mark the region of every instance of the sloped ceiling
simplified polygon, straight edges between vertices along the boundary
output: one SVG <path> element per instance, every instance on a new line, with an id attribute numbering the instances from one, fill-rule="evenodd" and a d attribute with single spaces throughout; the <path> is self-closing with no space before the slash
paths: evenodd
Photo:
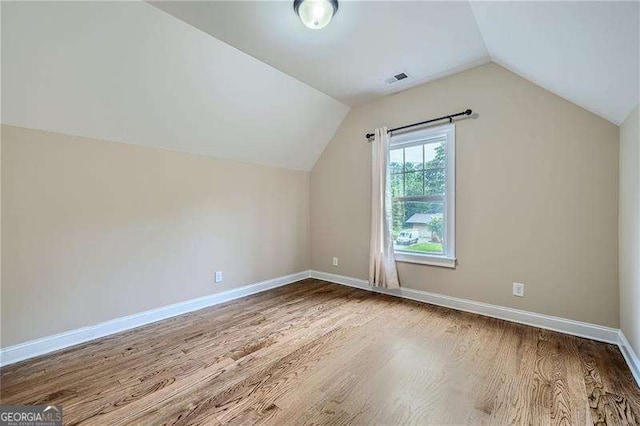
<path id="1" fill-rule="evenodd" d="M 150 2 L 155 6 L 230 44 L 349 105 L 355 105 L 449 74 L 488 62 L 488 54 L 468 3 L 456 1 L 443 2 L 365 1 L 340 1 L 338 13 L 329 25 L 320 31 L 310 30 L 304 27 L 293 10 L 291 1 L 163 1 Z M 401 72 L 407 73 L 411 79 L 390 86 L 385 83 L 385 79 Z"/>
<path id="2" fill-rule="evenodd" d="M 301 170 L 310 170 L 348 111 L 348 107 L 325 94 L 277 70 L 146 3 L 133 2 L 2 2 L 2 123 L 81 136 L 142 145 Z"/>
<path id="3" fill-rule="evenodd" d="M 339 10 L 329 26 L 320 31 L 306 30 L 292 10 L 291 1 L 180 1 L 151 2 L 156 6 L 343 102 L 352 106 L 493 60 L 537 84 L 617 124 L 623 121 L 628 113 L 639 101 L 639 1 L 446 1 L 341 1 Z M 385 85 L 384 79 L 400 72 L 407 72 L 411 78 L 391 86 Z"/>
<path id="4" fill-rule="evenodd" d="M 619 125 L 639 100 L 639 2 L 356 2 L 344 0 L 333 22 L 321 32 L 305 29 L 291 9 L 291 1 L 255 2 L 194 1 L 140 2 L 2 2 L 2 123 L 25 127 L 309 171 L 350 108 L 345 103 L 354 105 L 492 60 L 559 95 Z M 387 87 L 383 79 L 399 72 L 409 73 L 410 79 Z"/>
<path id="5" fill-rule="evenodd" d="M 598 1 L 566 2 L 562 1 L 486 2 L 472 2 L 472 8 L 492 60 L 537 84 L 617 124 L 622 122 L 639 101 L 640 2 L 632 1 Z"/>

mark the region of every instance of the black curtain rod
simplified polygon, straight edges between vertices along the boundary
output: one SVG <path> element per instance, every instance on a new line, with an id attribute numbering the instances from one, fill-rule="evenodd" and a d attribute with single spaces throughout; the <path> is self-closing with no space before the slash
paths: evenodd
<path id="1" fill-rule="evenodd" d="M 400 127 L 394 128 L 387 131 L 389 133 L 396 131 L 401 130 L 412 127 L 426 124 L 443 120 L 448 119 L 451 123 L 454 117 L 473 114 L 471 109 L 468 109 L 465 111 L 445 116 L 416 123 L 407 125 Z M 367 133 L 365 138 L 369 139 L 374 136 L 374 133 Z"/>

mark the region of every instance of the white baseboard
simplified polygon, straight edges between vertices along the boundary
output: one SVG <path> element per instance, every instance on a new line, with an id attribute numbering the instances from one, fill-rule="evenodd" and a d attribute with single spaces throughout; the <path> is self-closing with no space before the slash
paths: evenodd
<path id="1" fill-rule="evenodd" d="M 619 333 L 618 329 L 547 315 L 495 305 L 424 291 L 405 288 L 391 290 L 370 286 L 368 281 L 317 271 L 311 271 L 311 277 L 349 286 L 423 302 L 509 321 L 519 323 L 604 342 L 619 344 Z"/>
<path id="2" fill-rule="evenodd" d="M 297 273 L 280 277 L 206 296 L 127 316 L 90 326 L 84 327 L 31 341 L 0 349 L 0 366 L 3 366 L 86 342 L 95 339 L 131 329 L 179 315 L 240 298 L 296 282 L 309 277 L 309 271 L 304 271 Z"/>
<path id="3" fill-rule="evenodd" d="M 640 360 L 627 339 L 621 329 L 619 332 L 619 346 L 622 353 L 635 379 L 640 387 Z"/>
<path id="4" fill-rule="evenodd" d="M 373 287 L 365 280 L 312 270 L 310 276 L 317 279 L 380 293 L 428 303 L 440 306 L 528 325 L 576 336 L 618 345 L 639 387 L 640 385 L 640 360 L 624 335 L 621 330 L 604 326 L 546 315 L 444 295 L 406 288 L 390 290 L 382 288 Z"/>
<path id="5" fill-rule="evenodd" d="M 365 280 L 312 270 L 279 277 L 219 293 L 119 318 L 98 324 L 69 331 L 0 349 L 0 367 L 76 345 L 172 317 L 293 283 L 310 277 L 339 284 L 441 306 L 537 327 L 618 345 L 636 381 L 640 387 L 640 361 L 622 331 L 618 329 L 546 315 L 413 289 L 404 288 L 393 290 L 373 287 Z"/>

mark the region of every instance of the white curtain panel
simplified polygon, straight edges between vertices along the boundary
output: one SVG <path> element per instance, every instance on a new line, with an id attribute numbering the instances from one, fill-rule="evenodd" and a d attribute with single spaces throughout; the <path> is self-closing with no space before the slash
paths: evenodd
<path id="1" fill-rule="evenodd" d="M 369 280 L 371 285 L 392 289 L 400 286 L 395 262 L 391 229 L 391 206 L 390 181 L 388 168 L 389 156 L 389 139 L 387 128 L 375 129 L 375 135 L 372 144 L 372 168 L 371 223 L 370 257 Z"/>

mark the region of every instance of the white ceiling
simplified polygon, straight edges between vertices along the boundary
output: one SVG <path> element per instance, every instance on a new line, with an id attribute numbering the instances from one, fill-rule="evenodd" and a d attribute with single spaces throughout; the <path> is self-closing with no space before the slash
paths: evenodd
<path id="1" fill-rule="evenodd" d="M 2 123 L 89 137 L 309 171 L 348 111 L 346 105 L 165 13 L 144 2 L 2 2 Z"/>
<path id="2" fill-rule="evenodd" d="M 354 105 L 487 62 L 489 57 L 468 2 L 438 2 L 340 1 L 338 12 L 329 25 L 321 30 L 308 30 L 293 11 L 292 1 L 158 1 L 150 3 L 227 43 L 349 105 Z M 391 86 L 386 85 L 384 79 L 405 71 L 411 78 Z"/>
<path id="3" fill-rule="evenodd" d="M 617 124 L 622 122 L 639 101 L 640 2 L 631 1 L 579 2 L 472 2 L 472 8 L 492 60 L 539 85 Z"/>
<path id="4" fill-rule="evenodd" d="M 563 2 L 559 1 L 499 1 L 495 2 L 437 1 L 410 2 L 406 1 L 341 1 L 338 13 L 328 27 L 318 31 L 306 29 L 293 12 L 291 1 L 180 1 L 151 2 L 157 7 L 349 105 L 355 105 L 389 93 L 396 92 L 492 60 L 551 91 L 619 125 L 639 100 L 638 69 L 639 3 L 634 1 Z M 383 80 L 399 72 L 407 72 L 412 78 L 392 86 L 386 86 Z"/>
<path id="5" fill-rule="evenodd" d="M 142 2 L 2 2 L 2 123 L 13 125 L 309 171 L 350 108 L 343 103 L 354 105 L 492 60 L 567 99 L 618 124 L 639 101 L 639 2 L 622 2 L 366 2 L 342 1 L 334 21 L 322 31 L 307 30 L 300 22 L 288 1 L 254 2 L 178 1 L 149 4 Z M 385 86 L 384 79 L 401 71 L 412 77 L 393 86 Z"/>

